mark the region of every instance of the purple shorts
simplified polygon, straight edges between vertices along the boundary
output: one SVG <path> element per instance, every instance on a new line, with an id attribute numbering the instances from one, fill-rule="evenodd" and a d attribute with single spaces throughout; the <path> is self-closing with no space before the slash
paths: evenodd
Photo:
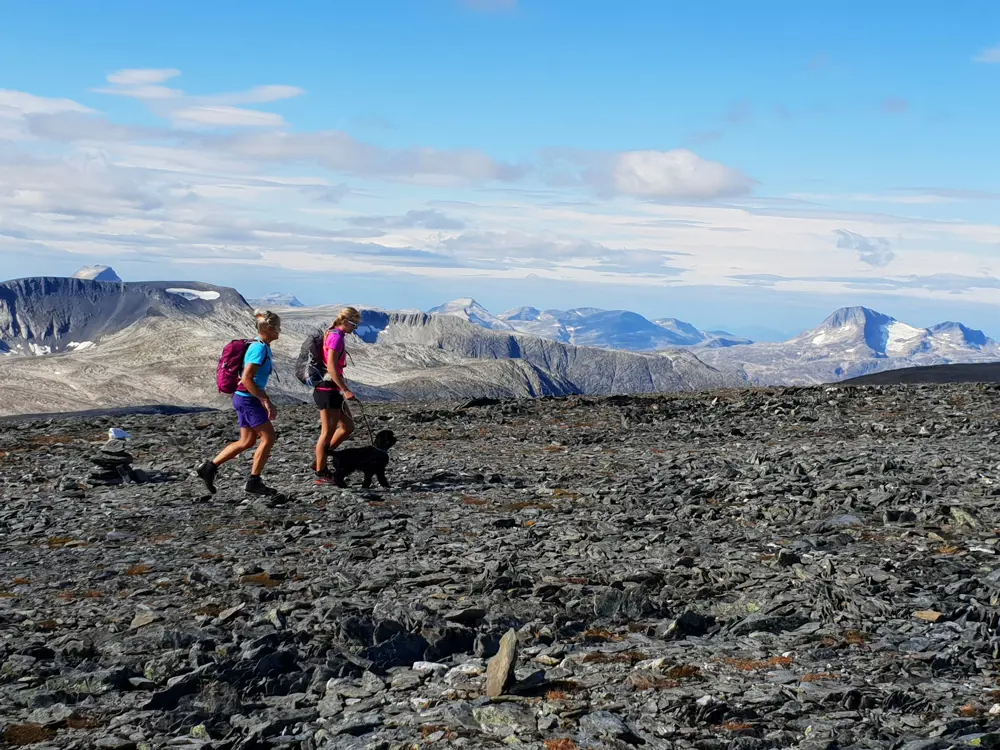
<path id="1" fill-rule="evenodd" d="M 238 394 L 233 394 L 233 405 L 236 411 L 238 418 L 238 423 L 240 428 L 246 428 L 255 429 L 270 421 L 268 417 L 267 411 L 259 399 L 253 396 L 242 396 Z"/>

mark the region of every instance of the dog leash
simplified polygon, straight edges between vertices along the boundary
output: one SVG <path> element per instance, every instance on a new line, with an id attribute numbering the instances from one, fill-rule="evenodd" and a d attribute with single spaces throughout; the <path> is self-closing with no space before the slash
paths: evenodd
<path id="1" fill-rule="evenodd" d="M 355 399 L 352 400 L 358 405 L 370 438 L 371 446 L 373 447 L 377 447 L 369 419 L 359 398 L 355 394 Z M 350 362 L 351 366 L 353 366 L 353 358 L 345 349 L 345 354 Z M 348 401 L 344 400 L 344 408 L 347 408 Z M 356 330 L 351 334 L 357 336 Z M 348 413 L 350 413 L 351 409 L 348 409 Z"/>
<path id="2" fill-rule="evenodd" d="M 374 435 L 366 412 L 365 411 L 361 401 L 356 396 L 353 400 L 358 406 L 367 429 L 372 447 L 376 447 Z M 345 409 L 349 402 L 345 400 L 344 403 Z M 348 409 L 348 413 L 350 413 L 350 409 Z"/>

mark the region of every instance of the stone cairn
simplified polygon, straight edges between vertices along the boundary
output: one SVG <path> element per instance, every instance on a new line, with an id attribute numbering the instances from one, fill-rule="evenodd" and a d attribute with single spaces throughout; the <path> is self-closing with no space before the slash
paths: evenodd
<path id="1" fill-rule="evenodd" d="M 96 468 L 92 470 L 89 479 L 91 485 L 116 485 L 134 483 L 144 483 L 148 480 L 144 472 L 133 469 L 134 456 L 126 450 L 126 444 L 129 434 L 118 428 L 113 428 L 109 430 L 109 439 L 91 459 Z"/>

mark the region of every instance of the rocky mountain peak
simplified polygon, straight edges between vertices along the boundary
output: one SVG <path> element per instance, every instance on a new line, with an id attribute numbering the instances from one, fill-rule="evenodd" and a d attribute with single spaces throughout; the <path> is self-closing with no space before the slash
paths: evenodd
<path id="1" fill-rule="evenodd" d="M 827 317 L 815 331 L 838 329 L 848 327 L 862 327 L 886 325 L 896 322 L 894 318 L 867 307 L 861 306 L 851 306 L 840 308 Z"/>
<path id="2" fill-rule="evenodd" d="M 522 306 L 505 311 L 498 316 L 505 321 L 536 321 L 541 317 L 542 313 L 539 309 L 529 306 Z"/>
<path id="3" fill-rule="evenodd" d="M 951 340 L 956 344 L 980 348 L 988 345 L 992 342 L 983 331 L 970 328 L 959 322 L 947 321 L 930 327 L 929 330 L 934 336 Z"/>
<path id="4" fill-rule="evenodd" d="M 276 292 L 272 292 L 261 296 L 247 299 L 248 303 L 255 307 L 263 307 L 267 308 L 282 307 L 292 308 L 305 306 L 297 297 L 290 293 Z"/>
<path id="5" fill-rule="evenodd" d="M 496 330 L 513 331 L 512 326 L 490 312 L 473 298 L 459 298 L 430 309 L 428 313 L 435 314 L 456 316 L 473 323 L 484 328 Z"/>
<path id="6" fill-rule="evenodd" d="M 122 282 L 122 280 L 114 270 L 110 266 L 102 265 L 89 265 L 81 268 L 71 277 L 73 278 L 109 282 Z"/>

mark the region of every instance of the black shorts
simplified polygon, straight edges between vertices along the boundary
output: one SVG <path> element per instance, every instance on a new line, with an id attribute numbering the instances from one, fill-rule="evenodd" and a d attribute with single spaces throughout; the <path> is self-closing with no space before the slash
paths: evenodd
<path id="1" fill-rule="evenodd" d="M 314 389 L 314 402 L 320 410 L 341 410 L 344 402 L 343 394 L 335 388 L 327 389 L 317 389 Z"/>

